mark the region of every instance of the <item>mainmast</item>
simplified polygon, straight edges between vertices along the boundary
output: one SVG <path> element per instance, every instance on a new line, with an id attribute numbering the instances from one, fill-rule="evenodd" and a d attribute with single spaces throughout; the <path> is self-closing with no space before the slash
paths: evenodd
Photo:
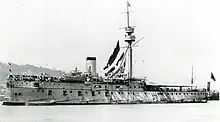
<path id="1" fill-rule="evenodd" d="M 135 40 L 135 36 L 131 34 L 135 33 L 134 32 L 134 27 L 131 27 L 129 23 L 129 9 L 130 5 L 128 1 L 127 2 L 127 13 L 126 11 L 127 15 L 127 27 L 125 27 L 125 31 L 126 33 L 125 38 L 125 42 L 129 43 L 128 44 L 128 47 L 130 55 L 129 60 L 129 79 L 133 78 L 132 77 L 132 42 L 136 41 Z"/>

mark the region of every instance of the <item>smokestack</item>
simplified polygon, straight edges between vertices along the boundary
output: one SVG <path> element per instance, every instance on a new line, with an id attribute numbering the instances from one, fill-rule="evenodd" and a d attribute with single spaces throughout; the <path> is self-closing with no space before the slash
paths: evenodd
<path id="1" fill-rule="evenodd" d="M 86 60 L 86 66 L 87 72 L 90 72 L 93 76 L 97 76 L 96 69 L 96 57 L 87 57 Z"/>

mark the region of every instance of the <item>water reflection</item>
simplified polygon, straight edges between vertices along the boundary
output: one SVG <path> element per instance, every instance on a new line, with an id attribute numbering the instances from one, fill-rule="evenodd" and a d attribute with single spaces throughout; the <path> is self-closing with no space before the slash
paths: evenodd
<path id="1" fill-rule="evenodd" d="M 0 122 L 87 122 L 120 122 L 132 122 L 136 121 L 141 122 L 162 122 L 160 121 L 167 122 L 216 122 L 220 119 L 219 115 L 220 109 L 220 102 L 218 101 L 212 102 L 207 103 L 203 103 L 195 104 L 197 103 L 189 104 L 156 104 L 134 105 L 101 105 L 93 106 L 89 105 L 81 106 L 80 105 L 76 106 L 20 106 L 0 106 Z"/>

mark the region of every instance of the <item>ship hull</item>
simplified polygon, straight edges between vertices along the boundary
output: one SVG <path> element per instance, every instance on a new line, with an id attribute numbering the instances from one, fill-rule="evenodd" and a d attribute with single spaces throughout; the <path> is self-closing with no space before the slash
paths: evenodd
<path id="1" fill-rule="evenodd" d="M 24 102 L 3 102 L 2 106 L 3 105 L 10 106 L 45 106 L 60 105 L 127 105 L 131 104 L 129 105 L 136 104 L 177 104 L 192 103 L 207 103 L 207 100 L 203 100 L 201 101 L 192 101 L 176 102 L 178 101 L 174 102 L 163 102 L 165 101 L 157 102 L 145 102 L 139 103 L 135 102 L 125 103 L 61 103 L 57 102 L 51 103 L 40 103 L 42 102 L 36 103 L 29 103 L 28 105 Z"/>
<path id="2" fill-rule="evenodd" d="M 142 84 L 138 83 L 134 83 L 129 85 L 125 84 L 121 84 L 95 83 L 90 84 L 82 83 L 76 83 L 54 82 L 44 82 L 22 81 L 12 82 L 8 85 L 7 92 L 4 102 L 3 100 L 3 105 L 102 105 L 125 104 L 157 104 L 180 103 L 203 103 L 207 102 L 207 91 L 195 91 L 188 89 L 174 90 L 170 90 L 166 89 L 163 91 L 157 89 L 160 87 L 151 86 L 144 88 Z"/>

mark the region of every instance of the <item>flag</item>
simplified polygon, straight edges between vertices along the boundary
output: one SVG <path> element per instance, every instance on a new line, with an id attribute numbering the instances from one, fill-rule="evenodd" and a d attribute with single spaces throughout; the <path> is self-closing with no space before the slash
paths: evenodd
<path id="1" fill-rule="evenodd" d="M 121 61 L 122 60 L 124 56 L 124 51 L 118 60 L 116 64 L 118 66 L 119 61 Z"/>
<path id="2" fill-rule="evenodd" d="M 216 80 L 212 72 L 211 73 L 211 78 L 213 81 L 217 81 Z"/>
<path id="3" fill-rule="evenodd" d="M 119 41 L 118 41 L 116 46 L 113 52 L 108 61 L 107 66 L 106 65 L 103 69 L 106 70 L 104 69 L 108 68 L 109 65 L 110 67 L 112 63 L 113 63 L 117 56 L 119 51 L 120 51 Z"/>
<path id="4" fill-rule="evenodd" d="M 115 70 L 115 66 L 111 68 L 107 73 L 107 75 Z"/>
<path id="5" fill-rule="evenodd" d="M 124 73 L 126 64 L 126 60 L 125 58 L 123 66 L 121 68 L 121 73 Z"/>
<path id="6" fill-rule="evenodd" d="M 130 7 L 131 6 L 127 0 L 127 6 Z"/>
<path id="7" fill-rule="evenodd" d="M 108 65 L 107 65 L 102 69 L 104 70 L 108 68 Z"/>

